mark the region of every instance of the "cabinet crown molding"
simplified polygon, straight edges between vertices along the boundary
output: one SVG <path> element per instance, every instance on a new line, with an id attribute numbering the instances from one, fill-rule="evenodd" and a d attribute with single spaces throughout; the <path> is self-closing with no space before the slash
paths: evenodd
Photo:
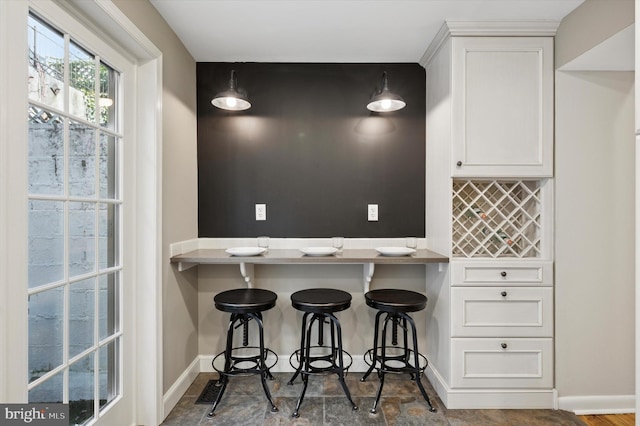
<path id="1" fill-rule="evenodd" d="M 560 21 L 540 20 L 516 21 L 462 21 L 448 20 L 445 21 L 425 52 L 418 62 L 424 67 L 428 64 L 433 56 L 448 38 L 454 36 L 463 37 L 467 36 L 482 37 L 508 36 L 529 37 L 542 37 L 555 36 Z"/>

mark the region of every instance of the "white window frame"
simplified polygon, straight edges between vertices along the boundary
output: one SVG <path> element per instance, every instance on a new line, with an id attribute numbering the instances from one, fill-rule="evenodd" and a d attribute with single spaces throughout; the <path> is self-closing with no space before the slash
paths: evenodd
<path id="1" fill-rule="evenodd" d="M 79 22 L 92 29 L 94 40 L 87 40 L 86 35 L 76 38 L 90 43 L 108 38 L 119 41 L 109 44 L 124 46 L 118 53 L 128 56 L 136 65 L 135 78 L 127 89 L 134 93 L 133 100 L 126 105 L 133 110 L 130 118 L 138 124 L 132 134 L 125 131 L 124 139 L 136 141 L 132 157 L 133 165 L 125 170 L 126 191 L 131 214 L 123 232 L 133 235 L 128 281 L 135 284 L 135 295 L 122 314 L 133 327 L 126 336 L 136 348 L 134 365 L 125 366 L 124 375 L 131 374 L 132 387 L 124 390 L 132 396 L 131 423 L 154 425 L 162 422 L 162 316 L 161 219 L 162 111 L 162 54 L 151 41 L 109 0 L 78 1 L 29 0 L 25 1 L 0 1 L 0 63 L 7 65 L 0 68 L 0 186 L 0 299 L 5 301 L 0 306 L 0 401 L 22 403 L 27 402 L 28 337 L 27 304 L 27 123 L 26 116 L 28 97 L 26 89 L 27 37 L 26 24 L 29 9 L 64 26 L 73 36 L 73 29 Z M 94 27 L 90 22 L 101 22 L 101 28 Z"/>

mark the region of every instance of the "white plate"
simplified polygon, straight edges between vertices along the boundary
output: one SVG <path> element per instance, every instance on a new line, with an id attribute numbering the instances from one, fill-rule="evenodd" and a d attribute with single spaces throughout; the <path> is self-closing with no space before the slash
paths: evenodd
<path id="1" fill-rule="evenodd" d="M 233 256 L 255 256 L 264 253 L 266 250 L 266 248 L 258 247 L 233 247 L 235 248 L 230 248 L 224 251 L 229 254 Z"/>
<path id="2" fill-rule="evenodd" d="M 387 256 L 406 256 L 412 254 L 416 252 L 416 250 L 412 248 L 402 247 L 377 247 L 375 250 L 382 255 Z"/>
<path id="3" fill-rule="evenodd" d="M 328 256 L 333 255 L 338 252 L 338 249 L 331 247 L 305 247 L 300 249 L 300 251 L 309 256 Z"/>

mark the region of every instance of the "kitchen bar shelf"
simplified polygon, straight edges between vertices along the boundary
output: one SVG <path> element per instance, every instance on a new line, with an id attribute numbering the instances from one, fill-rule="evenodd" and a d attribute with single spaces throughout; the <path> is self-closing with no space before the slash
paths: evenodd
<path id="1" fill-rule="evenodd" d="M 231 256 L 222 249 L 198 249 L 174 256 L 169 260 L 176 265 L 179 271 L 183 271 L 197 265 L 238 264 L 242 275 L 248 287 L 253 287 L 253 265 L 271 264 L 363 264 L 364 288 L 367 292 L 375 270 L 375 264 L 414 264 L 449 263 L 448 257 L 426 249 L 419 249 L 411 256 L 384 256 L 379 254 L 373 249 L 346 249 L 341 252 L 331 256 L 308 256 L 296 249 L 269 249 L 265 254 L 257 256 Z"/>

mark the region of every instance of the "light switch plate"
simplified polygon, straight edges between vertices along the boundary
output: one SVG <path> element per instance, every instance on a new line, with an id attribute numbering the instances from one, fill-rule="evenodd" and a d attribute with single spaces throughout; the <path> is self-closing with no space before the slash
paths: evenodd
<path id="1" fill-rule="evenodd" d="M 256 221 L 266 221 L 266 204 L 256 204 L 255 207 L 255 213 Z"/>
<path id="2" fill-rule="evenodd" d="M 369 204 L 367 209 L 368 213 L 368 221 L 378 221 L 378 205 L 376 204 Z"/>

